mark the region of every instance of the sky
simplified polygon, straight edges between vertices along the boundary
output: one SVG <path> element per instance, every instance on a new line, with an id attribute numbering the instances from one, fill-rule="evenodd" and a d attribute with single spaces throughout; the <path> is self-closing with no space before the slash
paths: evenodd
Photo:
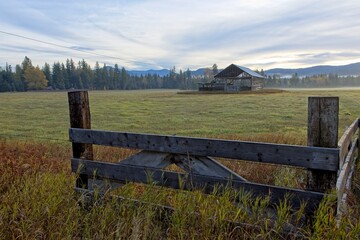
<path id="1" fill-rule="evenodd" d="M 251 0 L 117 0 L 101 1 L 97 0 L 0 0 L 0 66 L 20 64 L 27 55 L 32 61 L 33 65 L 43 66 L 45 62 L 52 64 L 57 61 L 64 62 L 70 57 L 76 62 L 83 59 L 93 66 L 97 60 L 101 66 L 105 64 L 111 66 L 115 64 L 130 70 L 139 70 L 171 68 L 196 70 L 201 67 L 210 67 L 215 63 L 222 69 L 232 63 L 255 69 L 290 68 L 307 67 L 317 65 L 343 65 L 360 61 L 360 0 L 354 0 Z"/>

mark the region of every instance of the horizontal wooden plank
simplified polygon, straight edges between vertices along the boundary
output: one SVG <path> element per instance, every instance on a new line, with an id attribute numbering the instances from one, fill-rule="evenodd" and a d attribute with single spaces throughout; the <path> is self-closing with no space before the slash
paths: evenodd
<path id="1" fill-rule="evenodd" d="M 340 139 L 338 143 L 338 146 L 340 150 L 339 157 L 340 164 L 339 168 L 341 169 L 341 167 L 343 164 L 345 160 L 346 156 L 350 149 L 349 147 L 351 142 L 353 139 L 355 134 L 359 127 L 359 119 L 356 119 L 346 130 Z"/>
<path id="2" fill-rule="evenodd" d="M 357 148 L 357 144 L 358 138 L 353 144 L 352 142 L 352 146 L 345 160 L 339 173 L 336 185 L 337 194 L 338 198 L 338 203 L 340 203 L 342 198 L 342 196 L 345 190 L 346 184 L 348 180 L 349 173 L 355 162 L 355 156 Z"/>
<path id="3" fill-rule="evenodd" d="M 270 194 L 270 202 L 273 204 L 279 204 L 283 199 L 286 194 L 292 197 L 291 201 L 293 209 L 299 209 L 302 202 L 307 202 L 307 211 L 312 212 L 318 205 L 324 196 L 323 193 L 312 192 L 265 185 L 223 178 L 206 176 L 195 174 L 184 174 L 136 166 L 125 165 L 78 159 L 72 159 L 71 164 L 72 171 L 87 175 L 92 177 L 108 179 L 113 181 L 124 182 L 130 182 L 149 183 L 149 179 L 151 179 L 151 183 L 157 185 L 186 190 L 199 189 L 204 190 L 205 193 L 212 193 L 215 187 L 219 188 L 219 186 L 230 186 L 235 189 L 242 189 L 245 191 L 251 192 L 254 196 L 266 196 Z"/>
<path id="4" fill-rule="evenodd" d="M 101 145 L 140 149 L 152 151 L 173 153 L 198 156 L 222 157 L 226 158 L 276 164 L 295 166 L 311 169 L 316 169 L 332 171 L 338 171 L 338 166 L 339 150 L 336 148 L 326 148 L 289 145 L 226 140 L 208 139 L 160 135 L 142 134 L 93 130 L 70 128 L 69 130 L 70 142 L 85 143 Z"/>

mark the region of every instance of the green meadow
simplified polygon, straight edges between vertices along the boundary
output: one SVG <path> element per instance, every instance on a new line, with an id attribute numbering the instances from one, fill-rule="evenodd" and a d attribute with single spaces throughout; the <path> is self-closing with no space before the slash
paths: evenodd
<path id="1" fill-rule="evenodd" d="M 353 120 L 360 115 L 360 90 L 292 91 L 269 93 L 237 94 L 179 94 L 175 91 L 148 90 L 150 91 L 90 91 L 89 93 L 92 122 L 92 128 L 117 131 L 139 132 L 188 136 L 233 138 L 245 138 L 267 134 L 284 135 L 293 135 L 302 140 L 306 139 L 307 123 L 307 100 L 309 96 L 338 96 L 340 100 L 340 121 L 339 134 L 343 132 L 346 126 L 350 125 Z M 26 93 L 0 93 L 0 133 L 2 137 L 24 137 L 36 139 L 48 138 L 68 140 L 67 131 L 69 127 L 69 116 L 66 92 L 30 92 Z"/>

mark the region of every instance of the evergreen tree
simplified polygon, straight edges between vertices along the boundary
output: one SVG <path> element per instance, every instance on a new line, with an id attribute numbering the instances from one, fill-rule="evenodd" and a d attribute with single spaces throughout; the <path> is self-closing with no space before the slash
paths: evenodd
<path id="1" fill-rule="evenodd" d="M 16 65 L 15 70 L 14 76 L 15 88 L 16 91 L 25 91 L 26 89 L 26 87 L 23 81 L 22 80 L 22 76 L 23 74 L 22 69 L 20 65 Z"/>
<path id="2" fill-rule="evenodd" d="M 185 80 L 186 78 L 185 83 L 185 89 L 187 89 L 191 88 L 190 84 L 191 78 L 191 72 L 189 68 L 188 68 L 185 73 Z"/>
<path id="3" fill-rule="evenodd" d="M 128 76 L 126 71 L 124 67 L 122 67 L 121 72 L 121 82 L 123 83 L 122 85 L 122 89 L 130 89 L 129 86 L 130 85 L 129 82 Z"/>
<path id="4" fill-rule="evenodd" d="M 218 75 L 219 70 L 218 72 L 218 68 L 217 64 L 213 64 L 212 69 L 213 75 L 214 77 L 217 73 Z"/>
<path id="5" fill-rule="evenodd" d="M 68 87 L 71 88 L 82 88 L 79 86 L 83 84 L 79 81 L 80 75 L 75 66 L 75 64 L 73 60 L 71 59 L 67 59 L 66 62 L 66 72 L 68 80 Z"/>
<path id="6" fill-rule="evenodd" d="M 65 65 L 62 62 L 61 65 L 61 70 L 63 78 L 64 83 L 64 87 L 65 89 L 69 89 L 70 87 L 70 79 L 69 79 L 70 77 L 67 72 L 66 69 Z"/>
<path id="7" fill-rule="evenodd" d="M 22 70 L 25 72 L 26 71 L 28 67 L 32 67 L 33 66 L 31 61 L 26 55 L 22 63 Z"/>
<path id="8" fill-rule="evenodd" d="M 53 86 L 51 71 L 50 66 L 48 63 L 45 63 L 43 68 L 42 69 L 43 73 L 44 73 L 46 78 L 48 82 L 48 86 L 54 87 Z"/>
<path id="9" fill-rule="evenodd" d="M 113 80 L 114 88 L 117 89 L 123 89 L 123 82 L 121 78 L 120 71 L 118 65 L 119 64 L 115 64 L 114 69 L 114 73 Z"/>
<path id="10" fill-rule="evenodd" d="M 90 89 L 94 89 L 94 85 L 93 72 L 90 66 L 91 65 L 88 65 L 84 59 L 79 63 L 80 76 L 83 89 L 84 88 Z"/>
<path id="11" fill-rule="evenodd" d="M 53 84 L 55 89 L 65 89 L 65 86 L 63 73 L 61 65 L 59 62 L 57 62 L 53 64 L 52 77 Z"/>
<path id="12" fill-rule="evenodd" d="M 94 88 L 97 89 L 101 89 L 102 82 L 101 79 L 101 70 L 98 62 L 96 62 L 94 72 L 94 84 L 95 84 Z"/>
<path id="13" fill-rule="evenodd" d="M 6 92 L 15 90 L 13 84 L 13 77 L 12 70 L 11 66 L 6 63 L 6 67 L 5 70 L 1 70 L 0 68 L 0 88 L 0 92 Z"/>
<path id="14" fill-rule="evenodd" d="M 3 77 L 3 73 L 4 74 L 2 69 L 0 66 L 0 92 L 6 92 L 7 90 L 7 88 L 5 88 Z"/>
<path id="15" fill-rule="evenodd" d="M 108 72 L 106 64 L 104 64 L 102 69 L 100 71 L 100 88 L 101 90 L 105 90 L 109 89 L 109 81 Z"/>
<path id="16" fill-rule="evenodd" d="M 108 74 L 108 89 L 112 90 L 115 89 L 115 81 L 114 76 L 115 78 L 114 70 L 115 69 L 111 67 L 110 69 L 109 67 Z"/>

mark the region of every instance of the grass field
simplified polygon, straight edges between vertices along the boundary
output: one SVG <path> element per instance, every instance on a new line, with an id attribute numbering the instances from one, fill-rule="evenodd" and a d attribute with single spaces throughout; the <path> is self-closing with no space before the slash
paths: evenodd
<path id="1" fill-rule="evenodd" d="M 89 209 L 83 208 L 78 197 L 74 196 L 73 188 L 75 177 L 70 171 L 70 145 L 67 141 L 68 137 L 69 118 L 66 92 L 31 92 L 27 93 L 0 93 L 0 239 L 184 239 L 271 239 L 296 238 L 279 234 L 284 224 L 301 220 L 302 211 L 291 211 L 291 205 L 285 201 L 277 207 L 279 218 L 274 222 L 260 213 L 268 204 L 267 199 L 251 199 L 246 196 L 242 197 L 242 205 L 251 206 L 252 210 L 261 214 L 249 214 L 231 204 L 235 194 L 230 190 L 220 195 L 206 196 L 199 192 L 191 193 L 167 191 L 141 185 L 130 185 L 120 190 L 121 195 L 174 206 L 176 211 L 167 221 L 157 218 L 156 209 L 150 206 L 136 206 L 129 202 L 120 205 L 107 198 L 97 202 Z M 344 130 L 360 113 L 360 90 L 326 90 L 290 91 L 273 93 L 229 94 L 179 94 L 175 91 L 101 91 L 89 92 L 93 129 L 102 129 L 118 131 L 139 132 L 261 141 L 306 145 L 307 119 L 307 96 L 340 96 L 340 137 Z M 351 200 L 353 206 L 341 222 L 340 227 L 336 229 L 336 219 L 332 208 L 333 200 L 325 201 L 316 213 L 313 221 L 305 223 L 299 231 L 305 239 L 358 239 L 360 235 L 360 226 L 358 201 L 354 196 Z M 226 165 L 252 181 L 286 186 L 299 187 L 304 183 L 303 174 L 297 170 L 254 164 Z M 108 148 L 95 148 L 96 158 L 117 160 L 123 158 L 133 152 Z M 226 220 L 244 222 L 257 225 L 259 228 L 233 228 Z M 360 191 L 359 181 L 354 186 Z M 197 216 L 191 213 L 198 212 Z"/>
<path id="2" fill-rule="evenodd" d="M 303 142 L 306 136 L 307 126 L 307 96 L 340 96 L 340 134 L 359 114 L 360 91 L 354 90 L 338 91 L 334 90 L 324 91 L 304 91 L 284 92 L 268 94 L 190 94 L 179 94 L 175 91 L 153 91 L 97 91 L 89 93 L 92 118 L 92 128 L 119 131 L 154 133 L 209 137 L 239 138 L 269 134 L 294 135 Z M 69 118 L 66 92 L 49 92 L 39 93 L 0 93 L 0 133 L 3 137 L 17 135 L 26 136 L 30 138 L 50 138 L 67 140 L 67 130 L 69 126 Z"/>

